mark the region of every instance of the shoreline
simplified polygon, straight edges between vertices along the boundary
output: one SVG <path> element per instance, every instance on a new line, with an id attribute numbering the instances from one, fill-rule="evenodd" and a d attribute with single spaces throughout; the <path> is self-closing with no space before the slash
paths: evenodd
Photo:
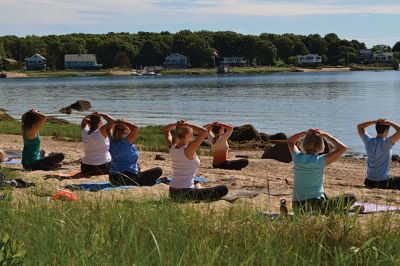
<path id="1" fill-rule="evenodd" d="M 350 67 L 324 67 L 320 69 L 289 67 L 246 67 L 244 68 L 232 67 L 228 74 L 237 75 L 254 75 L 261 74 L 284 73 L 319 73 L 338 72 L 361 71 L 389 71 L 392 69 L 385 67 L 364 67 L 366 68 L 361 67 L 354 69 Z M 61 70 L 59 71 L 13 71 L 7 72 L 7 79 L 39 78 L 57 78 L 80 77 L 108 77 L 131 76 L 131 70 L 108 70 L 86 71 L 67 71 Z M 224 75 L 222 74 L 217 74 L 216 69 L 211 68 L 209 69 L 201 69 L 193 68 L 195 69 L 173 70 L 166 70 L 161 72 L 161 75 L 169 76 L 180 75 L 194 76 L 215 75 Z"/>

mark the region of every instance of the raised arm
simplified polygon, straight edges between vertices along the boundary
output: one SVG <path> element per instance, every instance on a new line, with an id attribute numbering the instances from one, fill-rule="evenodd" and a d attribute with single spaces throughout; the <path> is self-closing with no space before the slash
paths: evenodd
<path id="1" fill-rule="evenodd" d="M 38 118 L 38 119 L 35 124 L 34 123 L 29 131 L 30 132 L 26 132 L 27 137 L 30 139 L 35 138 L 35 137 L 40 129 L 43 127 L 47 120 L 47 116 L 44 114 L 35 109 L 33 109 L 29 111 L 32 112 L 36 114 Z"/>
<path id="2" fill-rule="evenodd" d="M 308 131 L 302 131 L 292 136 L 287 140 L 288 144 L 288 147 L 291 154 L 293 154 L 295 152 L 299 152 L 299 150 L 297 146 L 296 145 L 297 142 L 301 139 L 307 135 Z"/>
<path id="3" fill-rule="evenodd" d="M 185 122 L 183 126 L 187 126 L 193 129 L 193 131 L 197 132 L 198 134 L 197 138 L 195 140 L 188 144 L 187 148 L 185 150 L 185 154 L 187 158 L 192 158 L 195 156 L 195 152 L 196 150 L 201 144 L 206 136 L 207 132 L 208 131 L 204 128 L 200 126 L 193 124 Z"/>
<path id="4" fill-rule="evenodd" d="M 99 115 L 104 119 L 105 119 L 107 123 L 109 123 L 115 120 L 114 118 L 107 114 L 101 113 L 96 113 Z"/>
<path id="5" fill-rule="evenodd" d="M 326 165 L 330 165 L 331 164 L 335 161 L 347 150 L 347 146 L 339 140 L 328 133 L 320 130 L 317 130 L 318 134 L 322 137 L 325 138 L 333 144 L 336 149 L 336 150 L 331 152 L 325 156 L 326 164 Z"/>
<path id="6" fill-rule="evenodd" d="M 395 129 L 396 131 L 390 138 L 391 141 L 394 145 L 399 139 L 400 141 L 400 125 L 396 123 L 389 120 L 385 120 L 385 123 L 389 125 Z"/>
<path id="7" fill-rule="evenodd" d="M 91 115 L 88 115 L 84 117 L 81 122 L 81 130 L 82 130 L 88 125 L 90 121 L 89 116 Z"/>
<path id="8" fill-rule="evenodd" d="M 361 138 L 363 138 L 364 137 L 366 133 L 365 129 L 368 127 L 376 124 L 378 120 L 372 120 L 374 121 L 369 121 L 362 123 L 357 126 L 358 133 Z"/>
<path id="9" fill-rule="evenodd" d="M 116 122 L 116 120 L 111 120 L 111 121 L 104 125 L 100 128 L 100 132 L 104 138 L 106 138 L 111 135 L 111 130 L 114 126 Z"/>
<path id="10" fill-rule="evenodd" d="M 175 129 L 177 125 L 177 123 L 172 123 L 174 124 L 170 124 L 164 127 L 163 132 L 164 130 L 164 137 L 166 142 L 169 148 L 170 147 L 173 145 L 173 138 L 171 132 L 171 130 Z"/>
<path id="11" fill-rule="evenodd" d="M 221 122 L 217 122 L 218 125 L 227 130 L 228 135 L 230 136 L 232 134 L 233 130 L 233 126 L 229 124 L 226 124 Z"/>
<path id="12" fill-rule="evenodd" d="M 104 119 L 105 119 L 107 123 L 100 128 L 100 132 L 105 138 L 109 136 L 111 132 L 112 127 L 115 125 L 115 121 L 116 121 L 113 117 L 109 116 L 109 115 L 98 112 L 93 113 L 96 114 L 100 116 Z"/>
<path id="13" fill-rule="evenodd" d="M 124 125 L 128 127 L 130 131 L 130 134 L 128 136 L 128 140 L 130 144 L 133 144 L 139 133 L 139 128 L 135 125 L 129 122 L 122 120 L 117 120 L 116 124 L 117 123 L 119 123 Z"/>

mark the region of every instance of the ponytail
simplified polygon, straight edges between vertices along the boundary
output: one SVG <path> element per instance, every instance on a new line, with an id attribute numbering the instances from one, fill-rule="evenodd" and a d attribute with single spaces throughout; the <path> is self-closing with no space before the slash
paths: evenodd
<path id="1" fill-rule="evenodd" d="M 88 135 L 89 135 L 99 128 L 99 124 L 101 120 L 101 118 L 100 116 L 96 114 L 93 114 L 88 117 L 89 119 L 89 130 Z"/>

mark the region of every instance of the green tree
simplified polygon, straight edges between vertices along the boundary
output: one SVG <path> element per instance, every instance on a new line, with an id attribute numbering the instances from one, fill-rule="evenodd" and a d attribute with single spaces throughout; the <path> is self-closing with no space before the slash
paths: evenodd
<path id="1" fill-rule="evenodd" d="M 323 55 L 326 54 L 327 50 L 327 44 L 325 40 L 318 34 L 311 34 L 313 35 L 308 35 L 306 41 L 306 45 L 310 52 L 310 53 L 315 54 Z"/>
<path id="2" fill-rule="evenodd" d="M 391 52 L 392 50 L 390 46 L 384 44 L 380 44 L 378 45 L 374 45 L 372 48 L 372 49 L 375 53 L 377 51 L 386 52 Z"/>
<path id="3" fill-rule="evenodd" d="M 117 53 L 114 58 L 114 66 L 121 67 L 130 67 L 131 63 L 128 54 L 124 51 Z"/>
<path id="4" fill-rule="evenodd" d="M 258 64 L 266 66 L 271 66 L 275 64 L 277 56 L 277 49 L 272 42 L 265 40 L 259 40 L 256 45 L 256 59 Z"/>
<path id="5" fill-rule="evenodd" d="M 196 36 L 192 36 L 191 39 L 187 45 L 186 49 L 184 50 L 185 54 L 189 58 L 190 66 L 195 67 L 208 67 L 211 60 L 211 57 L 213 53 L 213 49 L 209 46 L 209 43 L 205 40 L 201 38 Z"/>
<path id="6" fill-rule="evenodd" d="M 274 44 L 277 49 L 277 51 L 279 58 L 286 62 L 288 58 L 292 53 L 294 48 L 294 44 L 292 40 L 289 38 L 285 36 L 281 36 L 275 40 Z"/>
<path id="7" fill-rule="evenodd" d="M 294 42 L 294 45 L 292 53 L 293 56 L 300 55 L 304 55 L 309 54 L 309 51 L 306 46 L 301 40 L 298 40 Z"/>
<path id="8" fill-rule="evenodd" d="M 4 48 L 3 43 L 4 42 L 0 41 L 0 70 L 4 69 L 3 68 L 3 58 L 5 58 L 5 52 Z"/>
<path id="9" fill-rule="evenodd" d="M 393 52 L 400 52 L 400 41 L 396 42 L 392 49 Z"/>

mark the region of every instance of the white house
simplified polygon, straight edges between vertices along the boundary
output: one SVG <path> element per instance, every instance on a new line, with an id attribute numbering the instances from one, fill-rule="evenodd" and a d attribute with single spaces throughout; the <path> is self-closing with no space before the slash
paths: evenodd
<path id="1" fill-rule="evenodd" d="M 64 60 L 64 68 L 67 69 L 88 69 L 99 68 L 103 65 L 97 63 L 96 56 L 95 54 L 66 54 Z"/>
<path id="2" fill-rule="evenodd" d="M 298 65 L 318 65 L 322 63 L 322 58 L 320 55 L 314 54 L 310 54 L 306 55 L 297 55 L 296 57 L 296 61 Z"/>
<path id="3" fill-rule="evenodd" d="M 389 63 L 393 61 L 394 59 L 393 53 L 391 52 L 384 52 L 376 51 L 378 52 L 374 52 L 372 56 L 372 61 L 376 63 L 381 63 L 379 62 L 385 63 Z"/>
<path id="4" fill-rule="evenodd" d="M 25 58 L 26 69 L 29 70 L 42 70 L 46 69 L 46 65 L 47 61 L 45 57 L 44 57 L 39 54 L 36 54 L 28 58 Z"/>
<path id="5" fill-rule="evenodd" d="M 165 68 L 172 69 L 182 69 L 187 68 L 187 63 L 188 59 L 187 57 L 183 55 L 178 53 L 174 53 L 166 57 L 165 60 L 164 64 Z"/>
<path id="6" fill-rule="evenodd" d="M 233 57 L 224 57 L 222 63 L 223 65 L 234 66 L 242 67 L 247 65 L 247 60 L 243 57 L 235 57 L 231 56 Z"/>

